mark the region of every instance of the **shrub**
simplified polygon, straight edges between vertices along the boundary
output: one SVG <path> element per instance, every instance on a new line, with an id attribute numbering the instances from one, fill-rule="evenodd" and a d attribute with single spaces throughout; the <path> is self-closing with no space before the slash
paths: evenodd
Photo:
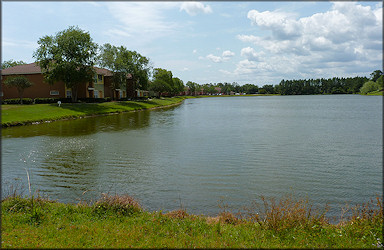
<path id="1" fill-rule="evenodd" d="M 139 203 L 132 198 L 131 196 L 127 195 L 116 195 L 102 194 L 102 198 L 96 202 L 93 206 L 93 210 L 97 215 L 104 216 L 108 213 L 112 212 L 118 215 L 129 215 L 143 211 Z"/>
<path id="2" fill-rule="evenodd" d="M 78 98 L 78 101 L 88 103 L 101 103 L 105 102 L 110 101 L 110 100 L 110 98 L 108 97 L 106 98 L 83 98 Z M 109 98 L 109 99 L 107 99 L 107 98 Z"/>
<path id="3" fill-rule="evenodd" d="M 360 88 L 360 92 L 363 94 L 367 94 L 367 93 L 375 91 L 380 89 L 380 84 L 376 82 L 372 81 L 367 81 L 369 82 L 365 82 L 363 86 Z"/>
<path id="4" fill-rule="evenodd" d="M 2 101 L 2 104 L 21 104 L 21 103 L 20 99 L 6 99 Z M 22 98 L 23 105 L 24 104 L 32 104 L 33 102 L 34 101 L 30 98 Z"/>

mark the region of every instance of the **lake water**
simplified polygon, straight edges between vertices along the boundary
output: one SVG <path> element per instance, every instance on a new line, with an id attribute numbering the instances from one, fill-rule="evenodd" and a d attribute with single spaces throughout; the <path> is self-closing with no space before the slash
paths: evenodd
<path id="1" fill-rule="evenodd" d="M 220 204 L 225 204 L 235 212 L 243 206 L 250 206 L 252 200 L 260 201 L 260 196 L 280 198 L 287 194 L 309 199 L 314 205 L 323 208 L 327 204 L 331 205 L 330 216 L 340 216 L 340 207 L 346 204 L 360 204 L 382 194 L 382 96 L 341 95 L 319 95 L 315 96 L 275 96 L 202 98 L 185 100 L 183 104 L 171 108 L 41 124 L 2 129 L 2 186 L 4 195 L 11 184 L 22 183 L 24 194 L 28 194 L 26 168 L 30 174 L 32 189 L 59 201 L 75 203 L 81 200 L 95 200 L 104 192 L 133 195 L 149 211 L 160 210 L 167 211 L 185 207 L 189 213 L 215 215 L 221 211 Z"/>

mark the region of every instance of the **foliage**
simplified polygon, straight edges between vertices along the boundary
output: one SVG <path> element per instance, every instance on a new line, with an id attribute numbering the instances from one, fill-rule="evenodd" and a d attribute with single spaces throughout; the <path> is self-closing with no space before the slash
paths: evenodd
<path id="1" fill-rule="evenodd" d="M 380 70 L 376 70 L 370 74 L 371 78 L 369 79 L 375 82 L 382 76 L 383 76 L 383 72 Z"/>
<path id="2" fill-rule="evenodd" d="M 142 211 L 142 209 L 139 203 L 129 195 L 116 195 L 102 194 L 102 198 L 96 202 L 93 206 L 93 210 L 96 214 L 104 216 L 107 213 L 113 213 L 119 215 L 131 215 Z"/>
<path id="3" fill-rule="evenodd" d="M 71 99 L 69 98 L 35 98 L 34 101 L 35 104 L 53 103 L 57 103 L 59 101 L 62 103 L 67 103 L 71 102 Z"/>
<path id="4" fill-rule="evenodd" d="M 5 61 L 1 64 L 1 68 L 4 69 L 10 68 L 18 65 L 22 65 L 27 64 L 26 62 L 22 61 L 14 61 L 13 59 L 9 59 L 11 60 Z"/>
<path id="5" fill-rule="evenodd" d="M 153 80 L 150 85 L 149 89 L 160 94 L 158 95 L 161 96 L 161 93 L 171 93 L 173 90 L 173 79 L 172 72 L 165 69 L 159 68 L 155 68 L 153 71 Z"/>
<path id="6" fill-rule="evenodd" d="M 115 195 L 103 198 L 94 204 L 82 203 L 76 204 L 64 204 L 33 197 L 29 198 L 13 197 L 2 200 L 2 247 L 8 248 L 135 248 L 277 248 L 383 248 L 382 224 L 383 220 L 382 207 L 382 199 L 377 198 L 377 204 L 371 203 L 351 208 L 355 213 L 338 224 L 330 224 L 313 210 L 309 202 L 292 198 L 284 198 L 278 202 L 264 199 L 266 204 L 264 210 L 250 209 L 254 218 L 240 219 L 229 211 L 222 211 L 217 217 L 211 217 L 191 215 L 182 209 L 169 212 L 165 214 L 161 212 L 149 212 L 143 211 L 138 203 L 134 202 L 131 197 L 124 195 L 120 197 Z M 137 207 L 136 212 L 131 211 L 133 207 Z"/>
<path id="7" fill-rule="evenodd" d="M 33 100 L 30 98 L 22 98 L 22 100 L 18 99 L 6 99 L 2 100 L 2 104 L 33 104 Z"/>
<path id="8" fill-rule="evenodd" d="M 149 59 L 143 56 L 137 52 L 128 50 L 125 46 L 116 47 L 108 43 L 102 46 L 99 58 L 100 65 L 111 70 L 114 74 L 112 88 L 117 89 L 126 86 L 126 82 L 130 73 L 135 84 L 134 88 L 146 90 L 148 88 L 148 84 L 149 76 L 151 68 Z"/>
<path id="9" fill-rule="evenodd" d="M 207 84 L 203 85 L 204 92 L 212 95 L 213 94 L 217 93 L 218 92 L 215 88 L 215 85 L 211 84 Z"/>
<path id="10" fill-rule="evenodd" d="M 275 87 L 278 93 L 284 95 L 302 95 L 325 94 L 349 94 L 358 93 L 360 89 L 364 82 L 368 80 L 366 77 L 342 78 L 335 77 L 327 79 L 321 78 L 321 79 L 287 80 L 282 80 L 279 85 Z"/>
<path id="11" fill-rule="evenodd" d="M 22 96 L 24 92 L 25 89 L 30 87 L 34 84 L 28 80 L 25 76 L 10 76 L 4 81 L 4 85 L 8 86 L 9 87 L 13 87 L 17 88 L 20 100 L 20 103 L 23 104 L 23 100 Z"/>
<path id="12" fill-rule="evenodd" d="M 173 95 L 175 95 L 179 94 L 179 93 L 184 91 L 184 84 L 182 80 L 176 77 L 173 77 L 172 80 L 172 84 L 170 93 Z"/>
<path id="13" fill-rule="evenodd" d="M 367 81 L 367 83 L 366 81 L 362 87 L 361 86 L 360 93 L 364 94 L 368 94 L 367 93 L 375 91 L 380 89 L 380 87 L 379 83 L 372 81 Z"/>
<path id="14" fill-rule="evenodd" d="M 97 50 L 97 44 L 93 42 L 89 33 L 84 31 L 77 27 L 72 26 L 67 29 L 59 32 L 54 36 L 44 36 L 38 40 L 39 47 L 34 53 L 33 57 L 36 59 L 36 63 L 41 67 L 44 72 L 45 79 L 51 84 L 57 81 L 63 81 L 66 85 L 66 87 L 72 89 L 72 99 L 74 103 L 77 99 L 77 91 L 79 84 L 83 83 L 92 82 L 94 74 L 94 65 L 96 60 Z"/>
<path id="15" fill-rule="evenodd" d="M 192 95 L 196 95 L 196 92 L 199 92 L 201 87 L 200 86 L 200 85 L 194 82 L 190 81 L 188 81 L 186 85 L 189 89 L 189 90 Z"/>

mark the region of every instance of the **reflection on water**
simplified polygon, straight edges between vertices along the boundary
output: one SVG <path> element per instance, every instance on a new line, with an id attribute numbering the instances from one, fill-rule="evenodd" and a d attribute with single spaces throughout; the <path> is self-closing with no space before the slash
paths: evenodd
<path id="1" fill-rule="evenodd" d="M 382 181 L 381 156 L 382 152 L 381 109 L 381 97 L 346 96 L 293 96 L 210 98 L 186 100 L 183 105 L 166 109 L 40 124 L 31 126 L 9 128 L 2 130 L 3 183 L 18 178 L 27 184 L 25 168 L 30 171 L 33 187 L 62 202 L 75 202 L 80 199 L 89 200 L 97 198 L 101 192 L 126 193 L 133 195 L 149 210 L 169 210 L 179 208 L 181 203 L 192 213 L 218 214 L 220 200 L 237 209 L 262 195 L 278 198 L 287 193 L 293 192 L 303 198 L 308 197 L 316 206 L 323 207 L 327 203 L 336 208 L 332 213 L 339 213 L 344 202 L 362 203 L 380 193 Z"/>

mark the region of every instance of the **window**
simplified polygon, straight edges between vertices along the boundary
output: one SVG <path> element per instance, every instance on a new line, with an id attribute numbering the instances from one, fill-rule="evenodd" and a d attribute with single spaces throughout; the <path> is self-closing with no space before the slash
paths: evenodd
<path id="1" fill-rule="evenodd" d="M 102 75 L 98 75 L 98 81 L 102 81 L 103 80 Z"/>
<path id="2" fill-rule="evenodd" d="M 51 90 L 50 93 L 50 95 L 59 95 L 59 91 L 55 90 Z"/>
<path id="3" fill-rule="evenodd" d="M 72 96 L 72 91 L 71 90 L 67 90 L 66 92 L 66 96 L 67 98 L 71 98 Z"/>
<path id="4" fill-rule="evenodd" d="M 99 93 L 96 89 L 94 92 L 94 98 L 99 98 Z"/>

